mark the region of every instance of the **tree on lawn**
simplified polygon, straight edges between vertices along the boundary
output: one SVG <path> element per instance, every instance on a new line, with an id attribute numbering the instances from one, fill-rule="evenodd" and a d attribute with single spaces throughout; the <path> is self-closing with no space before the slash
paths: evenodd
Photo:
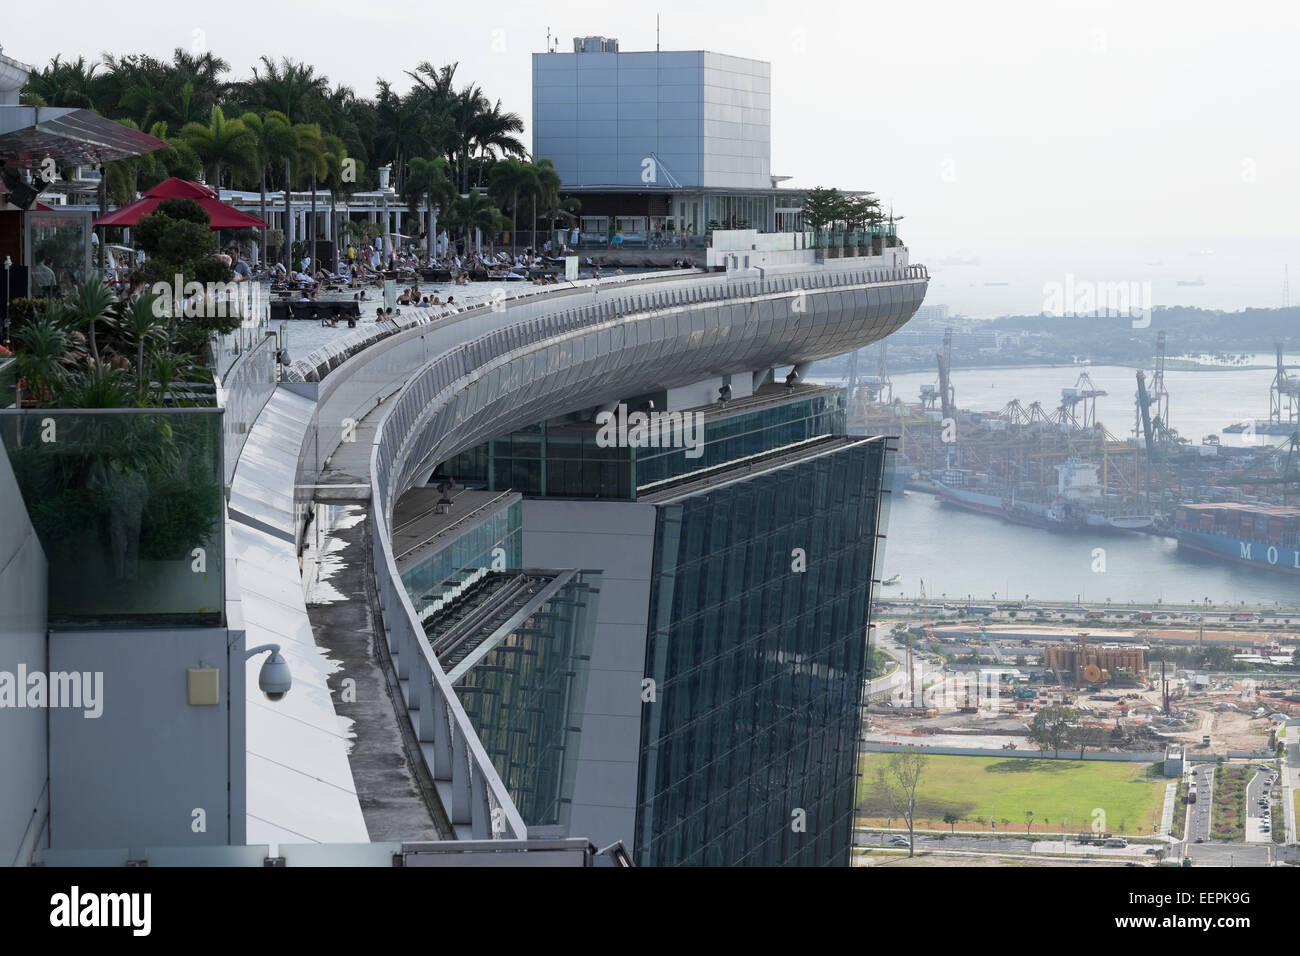
<path id="1" fill-rule="evenodd" d="M 914 752 L 898 752 L 890 755 L 885 766 L 879 769 L 877 775 L 877 792 L 892 817 L 897 815 L 905 821 L 909 835 L 909 858 L 915 855 L 915 816 L 918 786 L 928 762 L 924 755 Z"/>
<path id="2" fill-rule="evenodd" d="M 955 823 L 960 822 L 961 818 L 959 815 L 951 811 L 947 811 L 943 817 L 943 822 L 946 823 L 950 826 L 950 834 L 955 833 Z"/>
<path id="3" fill-rule="evenodd" d="M 1087 747 L 1099 745 L 1104 729 L 1095 725 L 1082 722 L 1071 728 L 1071 738 L 1073 743 L 1079 746 L 1079 759 L 1083 761 Z"/>
<path id="4" fill-rule="evenodd" d="M 1052 750 L 1057 757 L 1061 748 L 1070 741 L 1072 728 L 1076 721 L 1076 714 L 1072 708 L 1060 706 L 1050 706 L 1042 709 L 1035 716 L 1029 732 L 1029 739 L 1039 746 L 1040 751 Z"/>

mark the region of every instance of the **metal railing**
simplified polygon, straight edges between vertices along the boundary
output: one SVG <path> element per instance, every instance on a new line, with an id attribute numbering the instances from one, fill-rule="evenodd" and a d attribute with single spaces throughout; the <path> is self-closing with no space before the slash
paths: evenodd
<path id="1" fill-rule="evenodd" d="M 503 312 L 518 305 L 548 298 L 561 298 L 594 291 L 626 305 L 619 314 L 706 302 L 743 296 L 779 293 L 847 285 L 879 284 L 894 281 L 929 280 L 925 265 L 912 265 L 901 269 L 829 270 L 827 266 L 817 265 L 814 281 L 796 281 L 793 276 L 785 275 L 764 279 L 756 292 L 753 287 L 759 280 L 707 273 L 697 275 L 698 286 L 681 289 L 656 289 L 622 298 L 628 288 L 681 282 L 684 278 L 680 272 L 612 277 L 596 283 L 570 283 L 560 287 L 553 286 L 510 297 L 504 311 L 500 304 L 487 303 L 458 309 L 420 310 L 397 326 L 387 322 L 381 330 L 351 333 L 293 363 L 286 376 L 293 382 L 317 382 L 370 345 L 407 329 L 449 318 L 463 319 L 494 312 Z M 591 307 L 584 306 L 572 311 L 583 311 Z"/>
<path id="2" fill-rule="evenodd" d="M 261 341 L 247 344 L 224 375 L 216 376 L 218 404 L 226 411 L 223 418 L 224 470 L 224 483 L 229 487 L 249 432 L 267 402 L 275 391 L 278 365 L 276 359 L 278 345 L 276 335 L 268 329 L 250 329 L 249 332 L 261 332 Z"/>
<path id="3" fill-rule="evenodd" d="M 387 643 L 398 679 L 402 681 L 413 729 L 452 826 L 467 826 L 474 839 L 527 839 L 527 828 L 457 696 L 450 681 L 434 653 L 399 574 L 390 547 L 386 546 L 389 535 L 389 520 L 386 507 L 388 470 L 376 467 L 393 450 L 382 438 L 372 450 L 373 530 L 372 558 L 378 597 Z"/>
<path id="4" fill-rule="evenodd" d="M 648 291 L 620 290 L 597 301 L 499 328 L 440 354 L 406 382 L 380 419 L 370 461 L 373 532 L 372 562 L 387 641 L 399 680 L 403 681 L 414 730 L 454 825 L 469 826 L 473 838 L 526 838 L 527 828 L 435 655 L 401 579 L 391 545 L 391 522 L 396 499 L 410 487 L 421 456 L 411 454 L 417 433 L 427 428 L 429 410 L 442 405 L 455 383 L 514 353 L 581 329 L 624 320 L 627 315 L 739 298 L 763 296 L 784 297 L 812 290 L 929 279 L 923 265 L 896 270 L 832 270 L 822 267 L 807 275 L 781 275 L 760 279 L 725 278 L 720 281 Z"/>

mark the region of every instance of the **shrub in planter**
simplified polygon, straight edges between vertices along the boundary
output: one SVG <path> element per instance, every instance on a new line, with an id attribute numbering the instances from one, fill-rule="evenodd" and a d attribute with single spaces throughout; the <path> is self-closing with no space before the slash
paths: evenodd
<path id="1" fill-rule="evenodd" d="M 12 300 L 9 305 L 10 336 L 16 338 L 19 332 L 39 314 L 51 300 L 39 297 L 20 297 Z"/>

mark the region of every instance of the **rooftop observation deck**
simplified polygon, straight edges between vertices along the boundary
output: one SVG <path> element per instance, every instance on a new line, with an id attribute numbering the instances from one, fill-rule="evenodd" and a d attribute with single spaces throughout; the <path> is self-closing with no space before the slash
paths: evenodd
<path id="1" fill-rule="evenodd" d="M 266 813 L 277 840 L 284 830 L 313 833 L 311 840 L 344 842 L 327 819 L 313 819 L 318 759 L 348 761 L 351 788 L 370 839 L 407 839 L 402 833 L 507 841 L 527 839 L 527 828 L 455 695 L 446 662 L 433 645 L 400 578 L 403 569 L 484 509 L 500 506 L 490 493 L 457 490 L 452 514 L 439 514 L 423 485 L 437 464 L 490 438 L 550 417 L 708 378 L 807 363 L 872 343 L 905 324 L 923 300 L 928 280 L 923 267 L 874 257 L 686 276 L 675 273 L 565 286 L 505 288 L 506 296 L 456 313 L 414 316 L 411 324 L 345 355 L 313 356 L 297 366 L 302 383 L 279 386 L 257 415 L 234 474 L 231 518 L 261 532 L 288 560 L 258 566 L 258 575 L 272 575 L 294 618 L 276 627 L 294 634 L 303 663 L 339 657 L 344 642 L 347 675 L 365 682 L 373 695 L 365 713 L 338 699 L 332 677 L 296 690 L 333 743 L 292 756 L 294 796 L 271 807 L 257 805 L 257 769 L 249 765 L 250 842 L 257 840 L 252 818 Z M 314 606 L 309 616 L 294 569 L 313 554 L 308 519 L 317 504 L 334 504 L 366 518 L 347 531 L 330 584 L 351 599 Z M 784 392 L 778 388 L 729 403 L 726 413 L 774 401 Z M 250 696 L 249 741 L 276 728 L 259 728 Z M 353 741 L 335 735 L 339 716 L 351 717 Z M 541 579 L 518 585 L 520 597 L 534 598 Z M 240 589 L 272 584 L 238 573 Z M 246 615 L 250 645 L 259 625 L 256 612 Z M 781 456 L 753 463 L 752 468 L 780 467 Z M 272 467 L 266 455 L 271 447 L 282 449 Z M 674 486 L 661 494 L 680 495 L 690 486 Z M 699 481 L 730 481 L 725 473 Z"/>

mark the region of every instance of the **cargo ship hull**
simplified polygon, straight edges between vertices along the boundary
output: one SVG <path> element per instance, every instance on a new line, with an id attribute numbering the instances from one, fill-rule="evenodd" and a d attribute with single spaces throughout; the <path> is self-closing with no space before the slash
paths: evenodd
<path id="1" fill-rule="evenodd" d="M 1300 574 L 1300 509 L 1285 506 L 1244 504 L 1231 502 L 1219 504 L 1191 504 L 1174 508 L 1174 533 L 1180 549 L 1209 556 L 1222 561 L 1281 573 Z"/>
<path id="2" fill-rule="evenodd" d="M 933 482 L 935 492 L 943 503 L 964 509 L 1005 519 L 1007 514 L 1002 505 L 1002 498 L 996 495 L 979 492 L 968 489 L 953 487 L 937 480 Z"/>
<path id="3" fill-rule="evenodd" d="M 1269 570 L 1300 575 L 1300 550 L 1227 536 L 1183 529 L 1177 529 L 1176 534 L 1179 548 L 1238 564 Z"/>
<path id="4" fill-rule="evenodd" d="M 996 517 L 1015 524 L 1048 530 L 1073 532 L 1082 531 L 1131 531 L 1149 527 L 1153 521 L 1149 516 L 1123 515 L 1111 516 L 1091 511 L 1068 502 L 1060 501 L 1049 504 L 1001 494 L 952 485 L 936 478 L 932 482 L 933 490 L 944 504 Z"/>

